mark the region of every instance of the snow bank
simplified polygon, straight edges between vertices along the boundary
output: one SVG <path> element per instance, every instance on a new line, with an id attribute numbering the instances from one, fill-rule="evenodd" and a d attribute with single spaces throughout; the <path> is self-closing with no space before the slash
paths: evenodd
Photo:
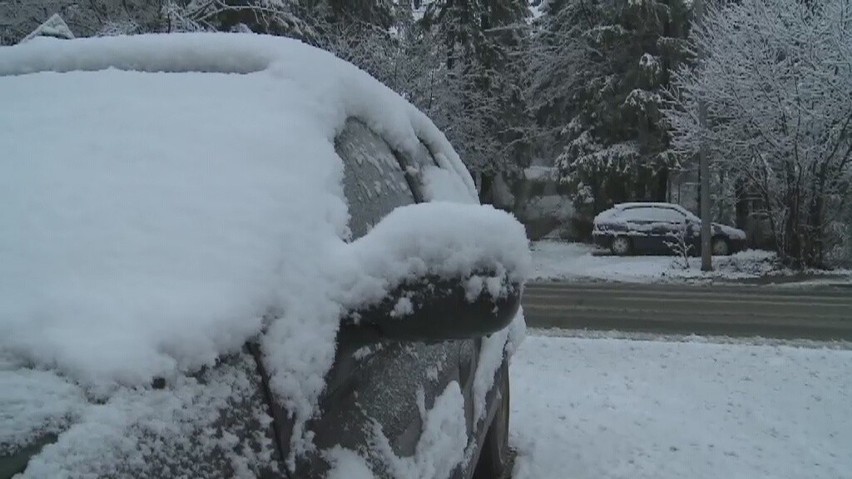
<path id="1" fill-rule="evenodd" d="M 848 476 L 852 463 L 849 447 L 852 442 L 852 351 L 737 344 L 717 344 L 599 339 L 529 337 L 515 356 L 510 371 L 512 381 L 510 443 L 518 451 L 513 479 L 573 478 L 578 479 L 642 479 L 719 478 L 834 479 Z"/>
<path id="2" fill-rule="evenodd" d="M 728 256 L 713 256 L 714 272 L 704 272 L 700 271 L 700 258 L 689 258 L 690 269 L 684 269 L 673 256 L 646 256 L 624 257 L 602 254 L 595 248 L 585 244 L 550 241 L 534 242 L 532 248 L 532 268 L 531 279 L 545 280 L 549 279 L 570 280 L 592 280 L 648 283 L 678 281 L 708 281 L 719 280 L 726 281 L 790 276 L 795 272 L 781 268 L 775 254 L 771 252 L 758 250 L 748 250 Z"/>
<path id="3" fill-rule="evenodd" d="M 295 449 L 304 451 L 301 424 L 313 415 L 334 355 L 335 336 L 342 311 L 362 301 L 375 300 L 394 283 L 424 270 L 460 276 L 481 267 L 502 268 L 512 279 L 523 280 L 528 264 L 523 228 L 509 216 L 487 208 L 442 204 L 416 206 L 393 214 L 361 240 L 346 245 L 348 213 L 341 186 L 343 166 L 332 141 L 349 117 L 358 117 L 400 151 L 414 156 L 424 142 L 442 168 L 426 168 L 428 199 L 476 201 L 474 183 L 443 134 L 422 113 L 362 71 L 330 55 L 292 40 L 252 35 L 184 34 L 52 41 L 37 38 L 22 45 L 0 49 L 0 221 L 13 227 L 0 230 L 0 356 L 13 356 L 39 368 L 49 368 L 104 400 L 126 393 L 123 386 L 149 387 L 154 376 L 178 381 L 182 374 L 210 365 L 263 331 L 262 350 L 273 390 L 296 417 Z M 66 432 L 82 443 L 96 433 L 121 443 L 123 427 L 117 423 L 111 435 L 82 425 Z M 20 379 L 5 375 L 0 390 L 5 402 L 9 385 Z M 61 440 L 41 455 L 46 457 L 73 443 Z"/>

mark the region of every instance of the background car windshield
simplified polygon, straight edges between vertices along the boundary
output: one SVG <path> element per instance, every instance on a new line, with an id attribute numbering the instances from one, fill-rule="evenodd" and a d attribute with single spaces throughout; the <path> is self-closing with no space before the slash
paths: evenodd
<path id="1" fill-rule="evenodd" d="M 629 219 L 645 221 L 662 222 L 669 222 L 680 223 L 685 221 L 686 217 L 682 213 L 670 208 L 644 207 L 628 209 L 625 216 Z"/>

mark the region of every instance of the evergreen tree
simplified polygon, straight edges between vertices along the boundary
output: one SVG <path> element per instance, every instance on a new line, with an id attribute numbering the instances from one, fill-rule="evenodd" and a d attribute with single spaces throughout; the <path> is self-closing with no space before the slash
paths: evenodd
<path id="1" fill-rule="evenodd" d="M 440 95 L 431 105 L 417 104 L 445 130 L 467 165 L 481 180 L 481 200 L 491 203 L 490 184 L 498 174 L 518 172 L 529 161 L 528 146 L 525 136 L 527 122 L 524 89 L 523 49 L 526 45 L 528 8 L 525 0 L 442 0 L 426 4 L 420 24 L 434 42 L 433 48 L 441 60 L 438 70 Z"/>
<path id="2" fill-rule="evenodd" d="M 406 12 L 410 11 L 410 4 L 389 0 L 309 0 L 301 2 L 305 9 L 315 20 L 335 24 L 364 24 L 380 28 L 386 31 L 396 26 L 400 19 L 406 16 Z"/>
<path id="3" fill-rule="evenodd" d="M 678 165 L 660 112 L 671 72 L 686 60 L 685 38 L 688 32 L 689 9 L 683 0 L 555 0 L 550 2 L 539 25 L 532 57 L 532 108 L 544 133 L 546 153 L 552 155 L 564 181 L 572 186 L 579 204 L 591 215 L 617 202 L 632 200 L 665 200 L 669 169 Z"/>

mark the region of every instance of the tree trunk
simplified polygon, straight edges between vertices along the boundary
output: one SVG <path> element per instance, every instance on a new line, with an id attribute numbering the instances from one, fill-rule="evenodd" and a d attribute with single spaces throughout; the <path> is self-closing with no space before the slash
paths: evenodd
<path id="1" fill-rule="evenodd" d="M 666 202 L 669 197 L 669 167 L 662 167 L 657 173 L 657 183 L 656 194 L 653 200 L 660 202 Z"/>
<path id="2" fill-rule="evenodd" d="M 481 175 L 481 185 L 479 195 L 480 202 L 483 204 L 493 204 L 494 200 L 493 196 L 493 189 L 494 177 L 492 174 L 483 172 Z"/>

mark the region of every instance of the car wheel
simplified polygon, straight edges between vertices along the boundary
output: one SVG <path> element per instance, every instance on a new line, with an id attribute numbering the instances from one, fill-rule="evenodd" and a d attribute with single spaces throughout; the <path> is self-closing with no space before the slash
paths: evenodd
<path id="1" fill-rule="evenodd" d="M 508 366 L 508 362 L 504 361 L 501 370 L 502 381 L 500 387 L 501 402 L 488 429 L 474 474 L 472 479 L 499 479 L 508 477 L 510 464 L 510 453 L 508 444 L 510 405 Z"/>
<path id="2" fill-rule="evenodd" d="M 723 238 L 715 238 L 712 242 L 712 251 L 713 255 L 720 256 L 725 256 L 730 255 L 730 248 L 729 244 L 727 240 Z"/>
<path id="3" fill-rule="evenodd" d="M 618 236 L 613 239 L 611 245 L 611 249 L 614 255 L 623 256 L 628 255 L 631 251 L 631 244 L 630 240 L 626 237 L 622 236 Z"/>

